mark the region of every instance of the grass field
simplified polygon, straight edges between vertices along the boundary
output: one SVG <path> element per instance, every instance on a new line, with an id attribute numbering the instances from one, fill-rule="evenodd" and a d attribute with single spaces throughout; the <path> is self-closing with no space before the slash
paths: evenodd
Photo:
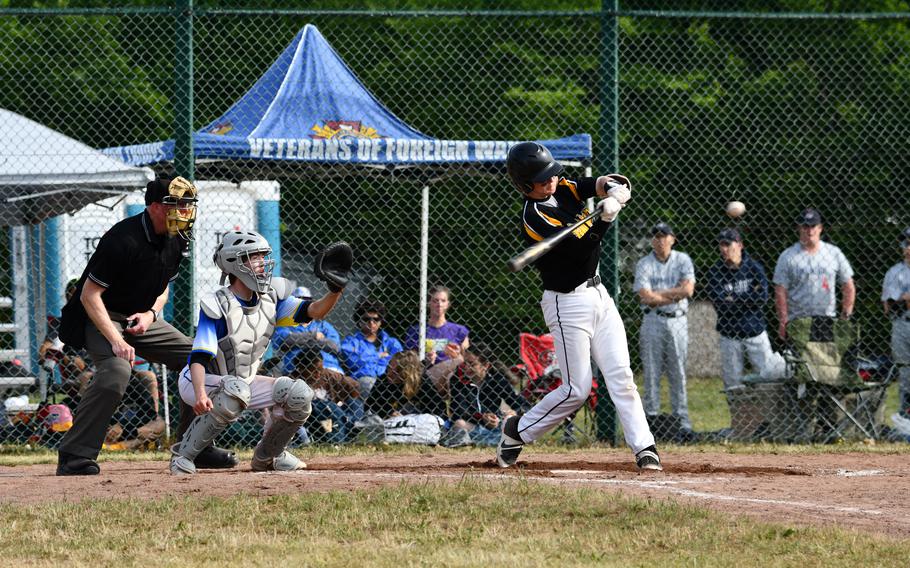
<path id="1" fill-rule="evenodd" d="M 908 548 L 905 542 L 831 529 L 795 528 L 727 516 L 663 500 L 633 498 L 591 490 L 547 487 L 519 480 L 492 486 L 467 477 L 455 485 L 408 484 L 371 491 L 312 493 L 263 497 L 238 496 L 229 498 L 162 498 L 151 502 L 131 499 L 33 506 L 0 506 L 3 529 L 0 552 L 3 565 L 52 566 L 196 566 L 410 566 L 425 565 L 450 566 L 512 565 L 527 566 L 906 566 Z"/>

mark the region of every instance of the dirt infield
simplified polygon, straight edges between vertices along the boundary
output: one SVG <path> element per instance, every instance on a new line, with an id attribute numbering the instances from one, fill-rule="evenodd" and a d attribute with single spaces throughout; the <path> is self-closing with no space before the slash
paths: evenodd
<path id="1" fill-rule="evenodd" d="M 438 451 L 417 455 L 378 455 L 374 457 L 323 457 L 310 459 L 308 470 L 291 473 L 252 473 L 246 463 L 232 471 L 204 471 L 194 477 L 171 478 L 164 462 L 103 462 L 101 476 L 80 478 L 55 478 L 53 465 L 0 467 L 1 503 L 36 503 L 52 500 L 76 501 L 95 498 L 228 495 L 245 494 L 260 496 L 294 492 L 361 489 L 405 482 L 456 482 L 467 476 L 493 482 L 521 477 L 531 481 L 573 487 L 586 487 L 694 504 L 726 513 L 791 524 L 832 525 L 901 538 L 910 538 L 910 502 L 905 496 L 910 469 L 907 455 L 849 454 L 789 455 L 736 455 L 720 453 L 665 453 L 665 472 L 639 474 L 625 451 L 595 451 L 552 454 L 527 450 L 518 469 L 501 470 L 488 461 L 489 453 Z"/>

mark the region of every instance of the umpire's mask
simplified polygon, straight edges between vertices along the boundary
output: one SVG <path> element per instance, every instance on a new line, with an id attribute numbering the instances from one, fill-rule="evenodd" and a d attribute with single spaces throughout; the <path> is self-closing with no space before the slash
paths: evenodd
<path id="1" fill-rule="evenodd" d="M 182 177 L 177 177 L 170 181 L 167 194 L 162 198 L 161 202 L 168 207 L 166 219 L 167 234 L 172 237 L 179 236 L 186 240 L 192 240 L 192 227 L 196 219 L 197 207 L 197 189 L 193 183 Z"/>

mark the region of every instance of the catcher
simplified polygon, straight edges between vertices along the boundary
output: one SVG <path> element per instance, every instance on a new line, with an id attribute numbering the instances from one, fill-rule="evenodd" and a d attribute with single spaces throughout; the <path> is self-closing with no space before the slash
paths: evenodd
<path id="1" fill-rule="evenodd" d="M 276 326 L 294 325 L 325 317 L 337 303 L 346 284 L 353 260 L 352 248 L 344 242 L 334 243 L 317 255 L 314 268 L 315 275 L 327 283 L 330 292 L 315 302 L 291 297 L 292 287 L 284 278 L 272 278 L 274 262 L 271 258 L 271 247 L 263 236 L 255 232 L 231 231 L 224 235 L 214 254 L 214 262 L 222 272 L 221 285 L 227 277 L 230 284 L 201 299 L 197 332 L 187 366 L 180 373 L 178 384 L 181 397 L 197 414 L 181 442 L 173 446 L 169 472 L 176 475 L 195 474 L 194 458 L 246 409 L 271 409 L 262 439 L 255 448 L 251 464 L 253 471 L 291 471 L 304 468 L 305 464 L 285 449 L 310 414 L 313 391 L 305 381 L 257 374 L 260 362 Z"/>

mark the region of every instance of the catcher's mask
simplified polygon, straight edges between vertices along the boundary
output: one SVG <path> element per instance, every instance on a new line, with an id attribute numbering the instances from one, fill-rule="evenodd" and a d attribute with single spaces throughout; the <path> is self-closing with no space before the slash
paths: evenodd
<path id="1" fill-rule="evenodd" d="M 186 240 L 192 240 L 192 227 L 196 219 L 197 207 L 197 189 L 193 183 L 182 177 L 178 177 L 171 180 L 167 188 L 167 192 L 160 202 L 168 207 L 166 219 L 166 224 L 168 235 L 173 237 L 178 235 Z"/>
<path id="2" fill-rule="evenodd" d="M 507 170 L 513 184 L 523 195 L 533 191 L 533 184 L 545 182 L 554 176 L 559 176 L 564 170 L 563 166 L 557 162 L 547 148 L 537 142 L 522 142 L 512 146 L 509 150 L 506 162 Z"/>
<path id="3" fill-rule="evenodd" d="M 216 248 L 213 258 L 215 264 L 222 272 L 221 284 L 223 285 L 228 275 L 233 275 L 249 288 L 260 294 L 267 292 L 269 288 L 275 263 L 271 256 L 272 250 L 268 242 L 261 234 L 250 231 L 230 231 L 223 236 L 222 241 Z"/>

